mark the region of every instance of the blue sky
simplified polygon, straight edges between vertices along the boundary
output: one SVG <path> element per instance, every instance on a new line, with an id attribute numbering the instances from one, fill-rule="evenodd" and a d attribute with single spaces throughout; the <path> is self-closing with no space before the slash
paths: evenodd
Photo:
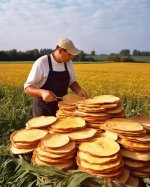
<path id="1" fill-rule="evenodd" d="M 15 49 L 23 51 L 38 48 L 38 49 L 45 48 L 49 48 L 54 49 L 58 40 L 67 37 L 71 39 L 79 49 L 89 53 L 93 50 L 95 50 L 97 54 L 108 54 L 112 52 L 118 52 L 123 49 L 130 49 L 131 53 L 135 49 L 143 51 L 150 51 L 150 0 L 0 0 L 0 50 L 6 50 Z"/>

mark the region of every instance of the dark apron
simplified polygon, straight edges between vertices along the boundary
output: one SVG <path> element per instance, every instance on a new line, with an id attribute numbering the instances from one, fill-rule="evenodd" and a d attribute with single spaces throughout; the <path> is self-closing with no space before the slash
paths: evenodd
<path id="1" fill-rule="evenodd" d="M 52 58 L 48 55 L 47 54 L 49 66 L 49 73 L 47 79 L 45 83 L 41 88 L 42 89 L 48 90 L 53 92 L 57 97 L 62 97 L 67 94 L 68 89 L 69 85 L 70 76 L 68 71 L 66 63 L 64 63 L 65 69 L 65 71 L 59 72 L 53 71 L 51 59 Z M 48 102 L 42 101 L 44 100 L 40 97 L 33 97 L 33 117 L 42 116 L 42 115 L 47 116 L 55 116 L 58 109 L 58 100 L 56 101 Z"/>

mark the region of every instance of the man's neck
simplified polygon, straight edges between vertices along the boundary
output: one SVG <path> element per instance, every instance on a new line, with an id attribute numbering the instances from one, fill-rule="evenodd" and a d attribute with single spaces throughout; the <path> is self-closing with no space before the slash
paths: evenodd
<path id="1" fill-rule="evenodd" d="M 59 58 L 57 52 L 58 51 L 54 51 L 52 54 L 52 55 L 54 59 L 57 63 L 62 63 L 62 62 Z"/>

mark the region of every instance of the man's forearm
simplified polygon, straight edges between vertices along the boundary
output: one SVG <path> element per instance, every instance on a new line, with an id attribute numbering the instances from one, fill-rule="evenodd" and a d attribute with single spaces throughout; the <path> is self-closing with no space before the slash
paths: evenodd
<path id="1" fill-rule="evenodd" d="M 34 97 L 42 97 L 42 98 L 45 102 L 49 102 L 57 100 L 56 95 L 52 92 L 49 90 L 42 89 L 33 87 L 34 86 L 29 86 L 24 90 L 27 95 Z"/>
<path id="2" fill-rule="evenodd" d="M 28 86 L 28 87 L 24 89 L 24 91 L 27 95 L 35 97 L 41 97 L 42 93 L 42 90 L 39 88 L 34 87 L 32 86 Z"/>
<path id="3" fill-rule="evenodd" d="M 81 89 L 81 88 L 77 81 L 74 81 L 70 86 L 71 90 L 77 93 L 78 94 Z"/>

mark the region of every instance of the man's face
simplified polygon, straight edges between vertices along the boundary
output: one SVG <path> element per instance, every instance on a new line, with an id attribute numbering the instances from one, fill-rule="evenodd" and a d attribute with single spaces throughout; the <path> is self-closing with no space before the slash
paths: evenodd
<path id="1" fill-rule="evenodd" d="M 67 51 L 63 49 L 61 49 L 60 52 L 60 58 L 62 62 L 67 62 L 71 60 L 72 58 L 73 60 L 74 55 L 71 54 Z"/>

